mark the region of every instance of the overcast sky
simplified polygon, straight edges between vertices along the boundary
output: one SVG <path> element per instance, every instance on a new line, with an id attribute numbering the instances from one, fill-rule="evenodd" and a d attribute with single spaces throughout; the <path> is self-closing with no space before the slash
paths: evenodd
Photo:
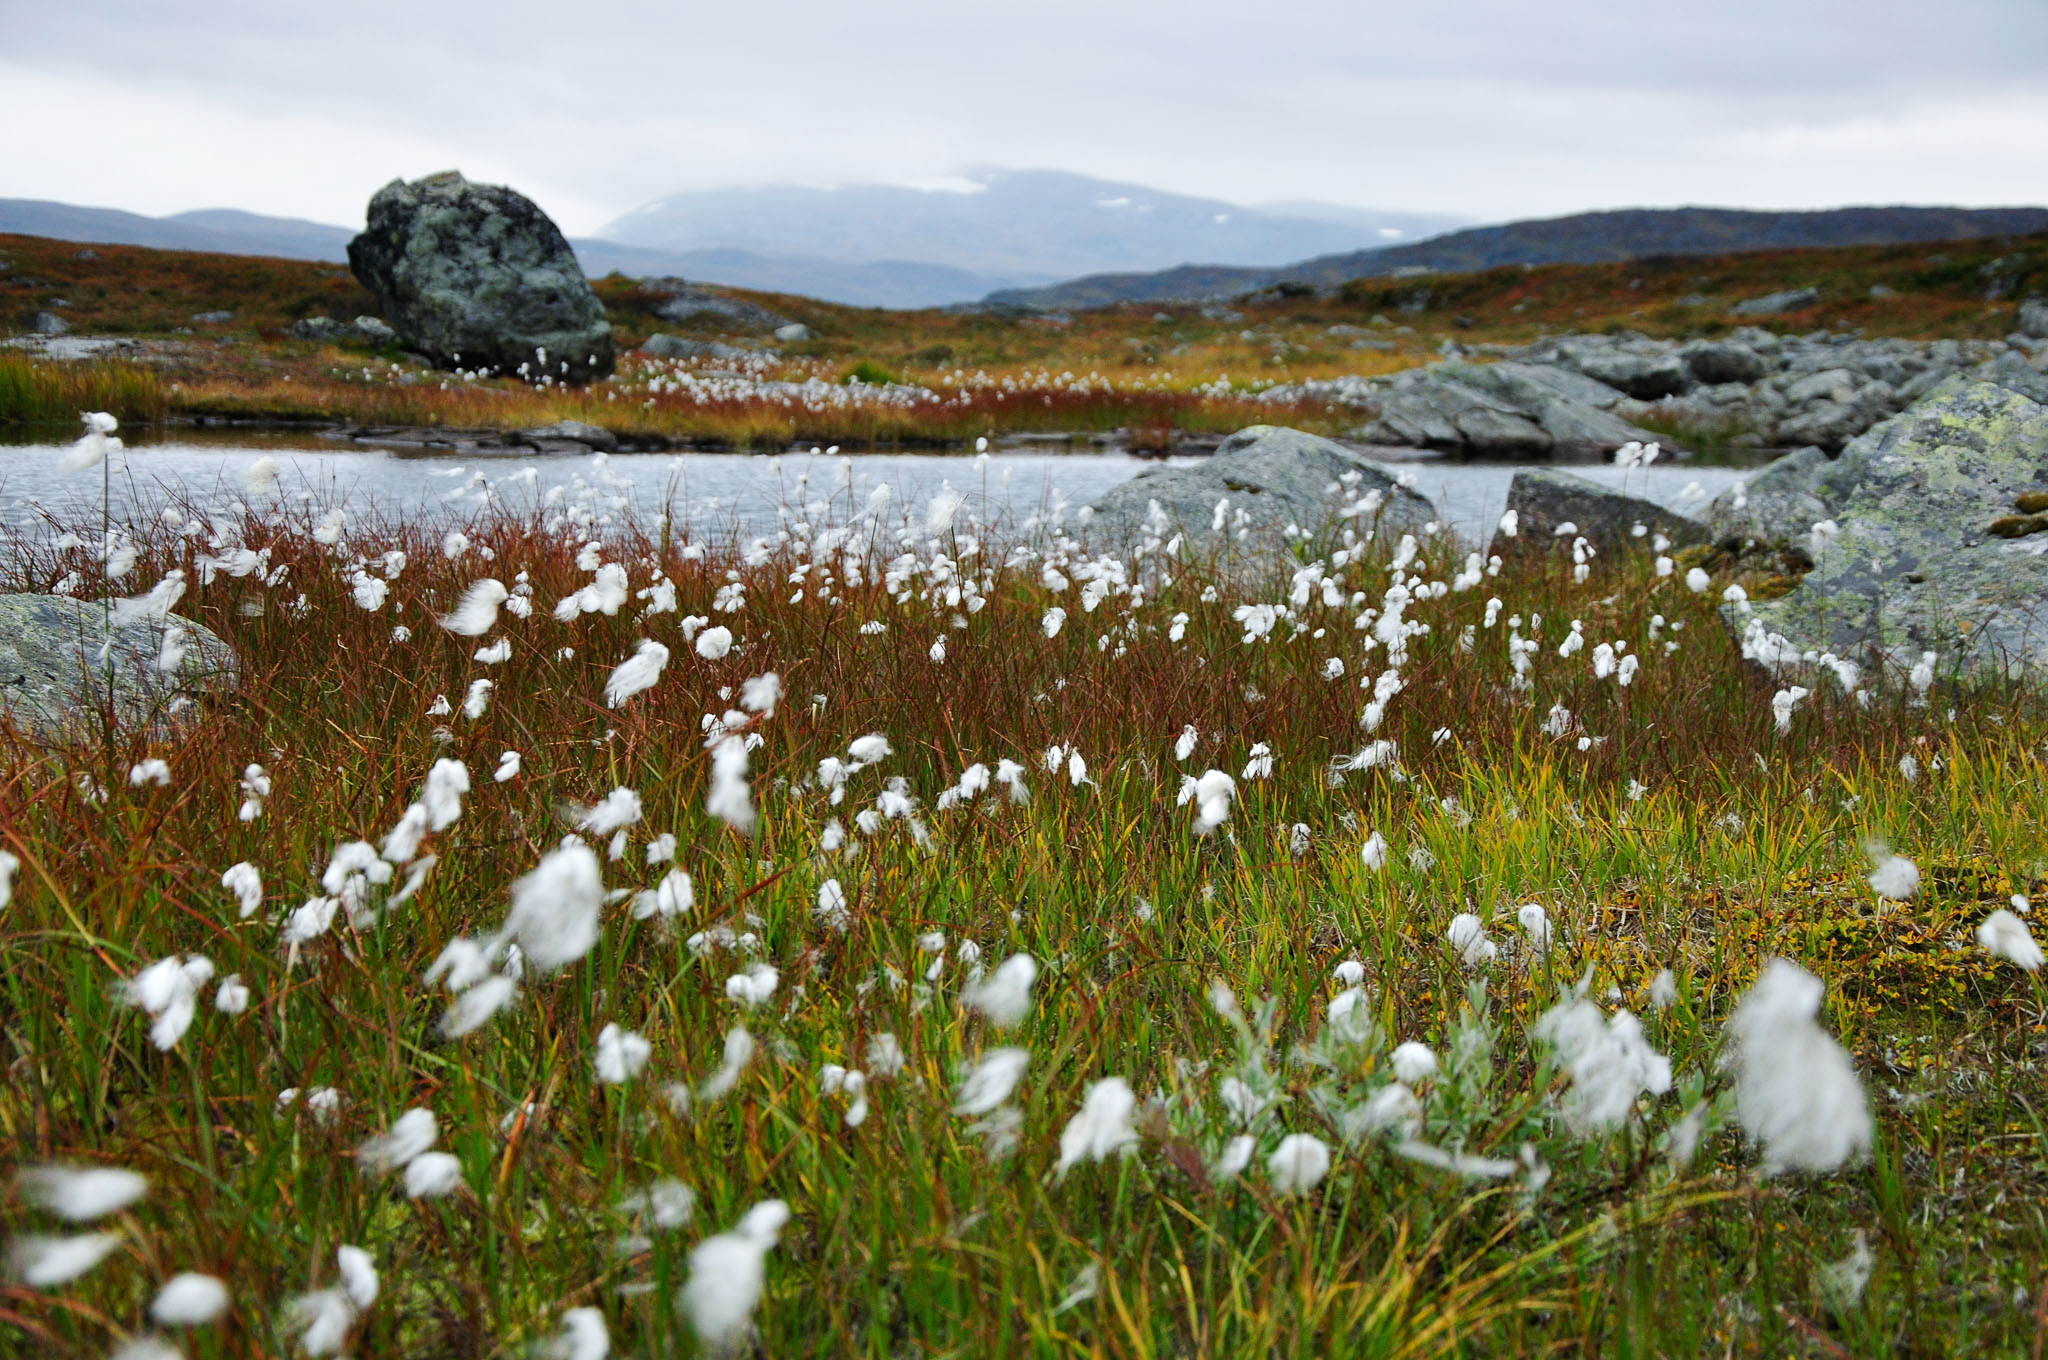
<path id="1" fill-rule="evenodd" d="M 450 167 L 527 191 L 575 235 L 665 192 L 746 184 L 937 183 L 973 165 L 1067 169 L 1242 202 L 1305 198 L 1498 219 L 1632 205 L 1823 206 L 1866 203 L 2048 204 L 2048 0 L 1415 0 L 1047 1 L 1001 6 L 952 1 L 584 0 L 580 3 L 242 0 L 0 0 L 0 81 L 10 130 L 0 155 L 0 197 L 48 198 L 157 214 L 218 205 L 354 225 L 381 183 Z"/>

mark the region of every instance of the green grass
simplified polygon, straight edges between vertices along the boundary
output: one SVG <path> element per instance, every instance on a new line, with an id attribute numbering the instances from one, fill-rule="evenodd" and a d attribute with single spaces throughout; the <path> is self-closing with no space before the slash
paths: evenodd
<path id="1" fill-rule="evenodd" d="M 23 861 L 0 925 L 0 1144 L 8 1162 L 91 1161 L 146 1171 L 150 1194 L 116 1220 L 124 1245 L 77 1283 L 45 1291 L 0 1285 L 0 1325 L 36 1354 L 102 1355 L 139 1327 L 157 1282 L 182 1269 L 220 1274 L 235 1292 L 230 1315 L 189 1339 L 200 1357 L 286 1353 L 285 1299 L 334 1282 L 337 1244 L 369 1249 L 385 1284 L 351 1338 L 352 1354 L 521 1355 L 573 1305 L 602 1308 L 620 1355 L 695 1353 L 676 1295 L 694 1245 L 770 1196 L 791 1206 L 756 1318 L 762 1355 L 2024 1354 L 2039 1342 L 2048 1168 L 2041 1126 L 2042 990 L 1968 943 L 1975 922 L 2044 871 L 2043 708 L 2017 690 L 1811 697 L 1783 736 L 1708 603 L 1636 560 L 1603 561 L 1586 584 L 1543 559 L 1408 610 L 1422 621 L 1380 731 L 1360 731 L 1360 678 L 1386 669 L 1386 651 L 1316 595 L 1266 640 L 1244 643 L 1234 606 L 1286 598 L 1286 579 L 1236 586 L 1193 564 L 1085 610 L 1076 584 L 1056 597 L 1001 530 L 880 536 L 864 551 L 802 552 L 807 532 L 749 564 L 742 545 L 613 540 L 635 589 L 672 579 L 679 613 L 551 619 L 554 602 L 584 584 L 579 535 L 501 520 L 468 529 L 493 558 L 444 559 L 437 529 L 357 524 L 330 550 L 301 513 L 219 522 L 285 575 L 196 581 L 206 543 L 147 527 L 137 585 L 179 565 L 196 583 L 180 607 L 242 650 L 243 684 L 181 744 L 6 748 L 0 843 Z M 1757 1177 L 1754 1152 L 1725 1127 L 1680 1171 L 1655 1150 L 1673 1120 L 1722 1089 L 1720 1026 L 1768 956 L 1798 959 L 1828 983 L 1823 1023 L 1851 1051 L 1878 1120 L 1876 1157 L 1828 1176 Z M 572 812 L 626 785 L 646 803 L 606 887 L 652 887 L 643 846 L 672 831 L 697 904 L 672 931 L 608 905 L 596 948 L 462 1041 L 436 1032 L 447 997 L 421 977 L 450 937 L 496 929 L 513 883 L 568 833 Z M 440 757 L 464 761 L 474 787 L 415 900 L 287 951 L 274 921 L 313 895 L 337 841 L 382 838 Z M 1601 1006 L 1634 1005 L 1678 1081 L 1611 1134 L 1581 1141 L 1556 1116 L 1565 1084 L 1528 1028 L 1582 977 Z M 1384 1082 L 1387 1040 L 1429 1042 L 1447 1065 L 1426 1095 L 1425 1138 L 1488 1157 L 1540 1156 L 1549 1184 L 1463 1181 L 1335 1131 L 1327 1110 Z M 150 1047 L 147 1018 L 111 999 L 119 980 L 169 953 L 203 953 L 255 993 L 237 1019 L 211 1008 L 168 1053 Z M 786 690 L 750 762 L 759 827 L 747 838 L 707 814 L 703 723 L 767 670 Z M 465 1183 L 451 1198 L 418 1202 L 357 1167 L 351 1150 L 410 1106 L 433 1108 Z M 958 1066 L 1000 1043 L 1028 1048 L 1015 1152 L 997 1160 L 951 1107 Z M 1146 1101 L 1133 1154 L 1053 1175 L 1062 1130 L 1093 1081 L 1121 1075 Z M 500 617 L 514 657 L 492 668 L 431 621 L 482 574 L 534 585 L 533 618 Z M 1041 963 L 1030 1015 L 1009 1032 L 963 1010 L 961 942 Z M 1175 799 L 1182 771 L 1241 771 L 1257 742 L 1273 750 L 1272 778 L 1242 780 L 1226 827 L 1202 838 Z M 1251 1169 L 1221 1185 L 1204 1168 L 1233 1131 L 1216 1087 L 1234 1072 L 1273 1095 Z M 857 1065 L 885 1031 L 908 1059 L 854 1129 L 819 1064 Z M 1263 1163 L 1284 1131 L 1314 1133 L 1337 1149 L 1331 1177 L 1303 1198 L 1276 1194 Z M 696 1191 L 694 1221 L 631 1243 L 620 1195 L 670 1176 Z M 762 1045 L 731 1095 L 677 1114 L 662 1089 L 707 1078 L 736 1022 Z M 742 1012 L 725 990 L 750 953 L 687 941 L 718 927 L 751 934 L 782 977 L 772 1004 Z M 1575 617 L 1592 641 L 1627 639 L 1645 665 L 1626 690 L 1556 650 Z M 1021 761 L 1032 797 L 935 806 L 970 762 Z M 1357 959 L 1376 1041 L 1332 1049 L 1332 969 Z M 1885 911 L 1862 881 L 1873 835 L 1920 864 L 1922 893 Z M 647 1036 L 653 1060 L 626 1086 L 599 1085 L 590 1055 L 608 1021 Z M 605 677 L 646 636 L 675 652 L 656 688 L 609 711 Z M 815 772 L 870 731 L 896 748 L 833 805 Z M 1860 1302 L 1831 1311 L 1817 1278 L 1863 1233 L 1876 1262 Z M 355 567 L 398 545 L 410 559 L 376 614 L 352 602 Z M 1482 916 L 1503 955 L 1468 971 L 1442 938 L 1456 912 Z M 77 548 L 18 557 L 12 589 L 95 569 Z M 219 876 L 241 859 L 262 867 L 265 908 L 241 922 Z M 1542 614 L 1531 690 L 1510 685 L 1505 632 Z M 1401 767 L 1329 777 L 1329 762 L 1379 736 L 1398 743 Z M 678 631 L 690 613 L 731 627 L 734 653 L 704 661 Z M 1560 935 L 1545 958 L 1518 943 L 1517 906 L 1542 902 Z M 343 1091 L 333 1123 L 274 1106 L 280 1089 Z M 242 767 L 258 761 L 275 783 L 261 817 L 238 820 Z M 824 879 L 843 884 L 852 921 L 842 934 L 811 915 Z M 898 776 L 917 818 L 854 826 Z M 1378 604 L 1387 553 L 1372 548 L 1344 574 Z M 0 1233 L 54 1231 L 47 1216 L 0 1197 Z M 171 787 L 129 787 L 128 767 L 151 753 L 170 760 Z M 1045 770 L 1054 743 L 1085 756 L 1088 783 Z M 1209 1004 L 1212 979 L 1233 987 L 1249 1020 L 1234 1025 Z M 1639 993 L 1669 967 L 1677 1000 L 1653 1013 Z M 480 720 L 458 712 L 475 677 L 497 683 Z M 855 833 L 858 854 L 820 850 L 830 818 Z M 1459 556 L 1428 545 L 1423 575 L 1448 577 Z M 1392 851 L 1377 872 L 1359 854 L 1375 829 Z M 489 778 L 505 748 L 524 753 L 516 780 Z M 1540 730 L 1559 703 L 1577 722 L 1563 738 Z M 1186 724 L 1201 741 L 1184 765 L 1171 749 Z"/>
<path id="2" fill-rule="evenodd" d="M 156 372 L 127 363 L 45 363 L 20 355 L 0 354 L 0 424 L 52 424 L 73 428 L 84 411 L 106 411 L 129 423 L 145 423 L 161 420 L 169 408 L 169 396 Z"/>

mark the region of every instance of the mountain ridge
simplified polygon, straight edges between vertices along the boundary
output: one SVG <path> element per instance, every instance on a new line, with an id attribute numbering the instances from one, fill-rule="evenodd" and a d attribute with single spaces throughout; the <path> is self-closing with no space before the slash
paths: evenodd
<path id="1" fill-rule="evenodd" d="M 1663 255 L 1708 255 L 1785 248 L 1913 243 L 2026 234 L 2048 229 L 2048 207 L 1967 208 L 1883 205 L 1811 210 L 1759 210 L 1695 207 L 1609 210 L 1459 229 L 1422 241 L 1326 255 L 1271 269 L 1248 269 L 1225 265 L 1184 265 L 1160 271 L 1108 273 L 1078 278 L 1045 288 L 1000 290 L 984 300 L 988 304 L 1052 309 L 1099 307 L 1119 304 L 1217 301 L 1288 283 L 1328 289 L 1357 278 L 1413 272 L 1468 272 L 1516 264 L 1593 264 Z"/>

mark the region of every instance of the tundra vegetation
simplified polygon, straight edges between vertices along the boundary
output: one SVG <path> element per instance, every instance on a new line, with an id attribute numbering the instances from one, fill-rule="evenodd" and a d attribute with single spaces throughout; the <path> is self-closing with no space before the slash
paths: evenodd
<path id="1" fill-rule="evenodd" d="M 7 584 L 213 628 L 241 654 L 240 690 L 153 733 L 91 724 L 56 748 L 7 735 L 0 767 L 0 1144 L 6 1148 L 0 1323 L 19 1351 L 61 1355 L 1148 1354 L 2025 1354 L 2043 1340 L 2048 1173 L 2041 1121 L 2044 1002 L 2028 899 L 2042 887 L 2046 712 L 2023 686 L 1952 683 L 1934 656 L 1896 674 L 1840 661 L 1796 685 L 1750 668 L 1721 616 L 1746 598 L 1707 558 L 1576 554 L 1545 542 L 1500 562 L 1447 539 L 1378 533 L 1375 498 L 1332 486 L 1332 524 L 1271 557 L 1213 557 L 1169 523 L 1106 553 L 1071 510 L 984 524 L 976 495 L 852 500 L 846 462 L 790 458 L 781 531 L 747 541 L 618 497 L 601 455 L 560 491 L 486 482 L 463 520 L 383 523 L 370 508 L 311 503 L 263 472 L 234 494 L 11 542 Z M 74 461 L 118 457 L 100 421 Z"/>
<path id="2" fill-rule="evenodd" d="M 1918 339 L 2000 337 L 2012 330 L 2015 300 L 2048 281 L 2042 238 L 1788 251 L 1356 280 L 1334 291 L 1283 287 L 1225 305 L 1121 306 L 1064 314 L 858 309 L 793 297 L 713 290 L 806 328 L 809 338 L 782 343 L 708 311 L 678 324 L 659 315 L 666 297 L 620 275 L 594 281 L 625 362 L 615 379 L 580 388 L 431 370 L 390 346 L 293 338 L 292 325 L 318 315 L 347 322 L 376 304 L 340 265 L 244 258 L 0 236 L 0 322 L 23 328 L 55 298 L 75 333 L 137 337 L 141 349 L 124 361 L 95 366 L 0 356 L 0 422 L 73 421 L 80 409 L 106 409 L 124 420 L 195 419 L 511 428 L 581 419 L 634 439 L 701 447 L 947 443 L 1023 432 L 1110 433 L 1154 449 L 1263 420 L 1340 434 L 1356 416 L 1285 390 L 1307 379 L 1382 374 L 1428 362 L 1448 340 L 1467 347 L 1525 343 L 1546 334 L 1628 330 L 1659 337 L 1715 335 L 1740 324 L 1730 307 L 1763 294 L 1815 288 L 1815 301 L 1766 323 L 1789 334 L 1821 328 Z M 628 353 L 656 333 L 721 344 L 734 352 L 678 359 Z M 1670 431 L 1684 442 L 1711 442 L 1708 432 Z M 97 403 L 77 399 L 81 383 L 105 393 Z"/>

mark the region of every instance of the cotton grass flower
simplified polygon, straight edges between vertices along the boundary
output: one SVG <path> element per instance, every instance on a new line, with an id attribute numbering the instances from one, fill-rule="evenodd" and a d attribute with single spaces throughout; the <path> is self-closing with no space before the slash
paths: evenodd
<path id="1" fill-rule="evenodd" d="M 523 762 L 520 752 L 513 750 L 507 750 L 502 753 L 493 777 L 495 782 L 502 783 L 508 782 L 519 774 Z"/>
<path id="2" fill-rule="evenodd" d="M 1314 1135 L 1298 1133 L 1288 1135 L 1282 1139 L 1267 1161 L 1267 1173 L 1275 1191 L 1284 1195 L 1306 1195 L 1315 1189 L 1327 1175 L 1331 1166 L 1331 1153 L 1328 1145 Z"/>
<path id="3" fill-rule="evenodd" d="M 2038 973 L 2043 966 L 2044 956 L 2027 923 L 2007 909 L 2001 908 L 1991 913 L 1976 927 L 1975 936 L 1978 942 L 1993 958 L 2005 960 L 2030 973 Z"/>
<path id="4" fill-rule="evenodd" d="M 552 972 L 585 956 L 597 941 L 603 892 L 599 861 L 588 846 L 573 840 L 544 856 L 539 865 L 513 885 L 511 907 L 504 926 L 504 936 L 519 945 L 527 960 L 540 972 Z"/>
<path id="5" fill-rule="evenodd" d="M 729 735 L 718 740 L 712 748 L 712 772 L 706 799 L 706 813 L 723 821 L 743 835 L 751 835 L 755 824 L 756 814 L 748 781 L 748 752 L 745 738 Z"/>
<path id="6" fill-rule="evenodd" d="M 253 864 L 245 861 L 234 865 L 224 872 L 220 880 L 221 886 L 233 895 L 237 902 L 239 917 L 246 920 L 260 908 L 263 900 L 263 890 L 260 870 Z"/>
<path id="7" fill-rule="evenodd" d="M 608 679 L 606 687 L 606 705 L 616 709 L 627 700 L 654 687 L 670 658 L 670 651 L 663 643 L 643 639 L 637 646 L 635 653 L 620 664 Z"/>
<path id="8" fill-rule="evenodd" d="M 146 1193 L 148 1181 L 141 1173 L 113 1167 L 77 1167 L 57 1163 L 23 1168 L 16 1176 L 16 1189 L 31 1205 L 72 1223 L 88 1222 L 129 1207 Z"/>
<path id="9" fill-rule="evenodd" d="M 1027 954 L 1017 954 L 1008 958 L 985 979 L 967 988 L 962 995 L 963 1005 L 984 1015 L 997 1028 L 1010 1028 L 1021 1022 L 1029 1012 L 1031 1004 L 1031 990 L 1038 972 L 1037 960 Z"/>
<path id="10" fill-rule="evenodd" d="M 601 801 L 580 811 L 575 824 L 578 830 L 585 831 L 597 836 L 606 836 L 637 823 L 642 818 L 643 806 L 641 796 L 631 788 L 621 786 L 615 788 Z"/>
<path id="11" fill-rule="evenodd" d="M 160 1288 L 150 1306 L 150 1317 L 161 1326 L 200 1326 L 211 1322 L 225 1310 L 230 1299 L 226 1284 L 214 1276 L 193 1272 L 185 1272 L 174 1276 Z"/>
<path id="12" fill-rule="evenodd" d="M 1554 941 L 1554 931 L 1544 908 L 1538 902 L 1528 902 L 1518 908 L 1517 919 L 1527 938 L 1532 956 L 1539 960 L 1546 956 Z"/>
<path id="13" fill-rule="evenodd" d="M 44 1289 L 67 1284 L 92 1270 L 119 1245 L 121 1238 L 118 1233 L 105 1232 L 62 1237 L 28 1235 L 15 1238 L 9 1245 L 9 1275 L 31 1288 Z"/>
<path id="14" fill-rule="evenodd" d="M 585 1306 L 567 1310 L 562 1316 L 560 1329 L 543 1351 L 546 1360 L 606 1360 L 610 1353 L 611 1343 L 603 1313 L 599 1308 Z"/>
<path id="15" fill-rule="evenodd" d="M 181 960 L 174 955 L 160 960 L 122 984 L 119 996 L 128 1003 L 145 1011 L 153 1020 L 150 1036 L 152 1044 L 161 1051 L 167 1051 L 179 1042 L 195 1018 L 198 987 L 211 976 L 212 964 L 196 956 Z"/>
<path id="16" fill-rule="evenodd" d="M 442 1198 L 462 1185 L 462 1167 L 459 1159 L 451 1153 L 431 1151 L 420 1155 L 406 1165 L 404 1179 L 405 1192 L 410 1199 Z"/>
<path id="17" fill-rule="evenodd" d="M 716 1354 L 732 1354 L 743 1345 L 751 1328 L 751 1318 L 764 1290 L 766 1258 L 789 1219 L 789 1210 L 781 1199 L 755 1204 L 732 1231 L 709 1238 L 692 1250 L 689 1260 L 690 1277 L 677 1296 L 680 1305 L 707 1349 Z"/>
<path id="18" fill-rule="evenodd" d="M 733 635 L 729 629 L 723 626 L 713 626 L 698 634 L 695 640 L 694 649 L 700 658 L 710 661 L 722 659 L 729 653 L 733 645 Z"/>
<path id="19" fill-rule="evenodd" d="M 1551 1009 L 1532 1027 L 1534 1036 L 1553 1047 L 1572 1084 L 1563 1106 L 1566 1121 L 1581 1136 L 1619 1128 L 1633 1111 L 1639 1094 L 1661 1095 L 1669 1091 L 1672 1081 L 1670 1060 L 1649 1047 L 1637 1018 L 1624 1009 L 1604 1018 L 1597 1006 L 1583 999 L 1570 999 Z"/>
<path id="20" fill-rule="evenodd" d="M 1479 917 L 1470 913 L 1460 913 L 1450 922 L 1445 938 L 1467 966 L 1477 966 L 1491 962 L 1497 957 L 1498 949 L 1488 936 Z"/>
<path id="21" fill-rule="evenodd" d="M 1788 1171 L 1832 1172 L 1868 1151 L 1873 1133 L 1868 1103 L 1847 1053 L 1815 1023 L 1825 990 L 1820 980 L 1789 960 L 1772 959 L 1739 1004 L 1725 1028 L 1729 1047 L 1722 1060 L 1734 1074 L 1737 1119 L 1749 1137 L 1763 1148 L 1763 1175 Z"/>
<path id="22" fill-rule="evenodd" d="M 779 973 L 775 968 L 765 963 L 756 962 L 746 972 L 729 976 L 724 987 L 728 998 L 748 1008 L 761 1005 L 772 999 L 779 982 Z"/>
<path id="23" fill-rule="evenodd" d="M 1082 1109 L 1071 1119 L 1062 1132 L 1056 1174 L 1062 1174 L 1079 1161 L 1098 1161 L 1127 1150 L 1136 1144 L 1138 1136 L 1130 1121 L 1137 1102 L 1127 1082 L 1119 1077 L 1109 1077 L 1091 1084 L 1084 1098 Z"/>
<path id="24" fill-rule="evenodd" d="M 1196 813 L 1193 829 L 1196 836 L 1206 836 L 1227 821 L 1236 790 L 1236 783 L 1228 773 L 1211 768 L 1198 778 L 1184 777 L 1177 800 L 1180 805 L 1194 804 Z"/>
<path id="25" fill-rule="evenodd" d="M 475 581 L 468 589 L 454 611 L 441 617 L 438 622 L 445 630 L 462 636 L 480 637 L 491 631 L 497 624 L 500 608 L 509 599 L 509 592 L 503 583 L 492 577 Z"/>
<path id="26" fill-rule="evenodd" d="M 1917 891 L 1920 881 L 1920 874 L 1915 864 L 1904 857 L 1892 854 L 1881 845 L 1873 843 L 1869 850 L 1874 867 L 1868 879 L 1871 888 L 1879 898 L 1890 901 L 1906 901 Z"/>
<path id="27" fill-rule="evenodd" d="M 1360 861 L 1367 870 L 1376 872 L 1384 868 L 1387 862 L 1388 846 L 1383 836 L 1377 831 L 1373 831 L 1360 846 Z"/>
<path id="28" fill-rule="evenodd" d="M 404 1113 L 385 1131 L 367 1140 L 358 1147 L 356 1156 L 365 1174 L 379 1175 L 401 1168 L 433 1147 L 439 1136 L 438 1118 L 429 1108 L 417 1107 Z"/>
<path id="29" fill-rule="evenodd" d="M 1028 1065 L 1030 1056 L 1027 1050 L 1013 1046 L 988 1050 L 960 1082 L 956 1090 L 952 1113 L 957 1116 L 976 1116 L 988 1114 L 1010 1098 Z"/>
<path id="30" fill-rule="evenodd" d="M 641 1034 L 621 1029 L 616 1023 L 608 1023 L 598 1036 L 594 1057 L 594 1067 L 598 1081 L 618 1086 L 638 1076 L 651 1057 L 651 1045 Z"/>
<path id="31" fill-rule="evenodd" d="M 11 852 L 0 851 L 0 909 L 6 908 L 11 902 L 13 891 L 13 879 L 20 866 L 20 858 Z"/>
<path id="32" fill-rule="evenodd" d="M 1413 1088 L 1434 1077 L 1438 1071 L 1438 1061 L 1434 1053 L 1427 1045 L 1414 1041 L 1408 1041 L 1397 1046 L 1390 1056 L 1390 1065 L 1398 1081 L 1408 1087 Z"/>
<path id="33" fill-rule="evenodd" d="M 251 998 L 251 990 L 238 974 L 231 974 L 218 981 L 215 992 L 215 1008 L 222 1014 L 232 1017 L 242 1014 L 246 1010 Z"/>

